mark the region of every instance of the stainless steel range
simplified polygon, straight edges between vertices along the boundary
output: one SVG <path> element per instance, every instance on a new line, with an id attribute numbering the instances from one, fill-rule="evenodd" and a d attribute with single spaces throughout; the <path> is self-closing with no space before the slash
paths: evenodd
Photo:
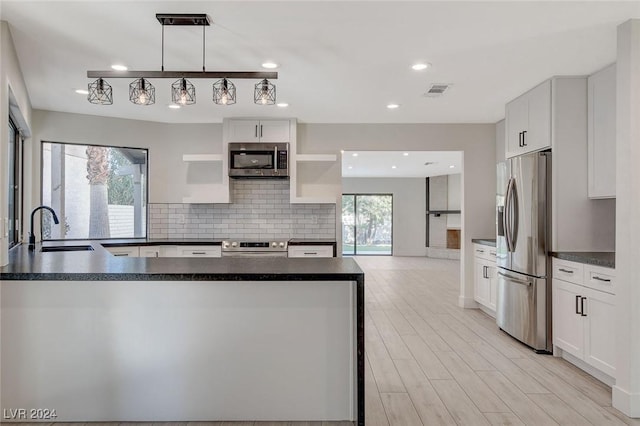
<path id="1" fill-rule="evenodd" d="M 288 257 L 288 240 L 275 240 L 273 241 L 222 241 L 222 257 Z"/>

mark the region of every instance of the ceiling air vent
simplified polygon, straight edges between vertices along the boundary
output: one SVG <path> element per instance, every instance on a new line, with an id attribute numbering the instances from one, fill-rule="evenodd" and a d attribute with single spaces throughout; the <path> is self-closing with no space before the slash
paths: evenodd
<path id="1" fill-rule="evenodd" d="M 432 165 L 437 163 L 435 162 L 425 162 L 424 165 L 427 166 Z"/>
<path id="2" fill-rule="evenodd" d="M 450 84 L 436 83 L 437 84 L 432 84 L 425 94 L 424 95 L 424 96 L 429 97 L 437 97 L 441 96 L 449 89 L 451 85 Z"/>

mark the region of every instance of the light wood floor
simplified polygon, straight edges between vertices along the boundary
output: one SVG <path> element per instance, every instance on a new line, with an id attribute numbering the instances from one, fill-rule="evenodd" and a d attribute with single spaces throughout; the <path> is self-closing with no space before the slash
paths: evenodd
<path id="1" fill-rule="evenodd" d="M 366 274 L 366 426 L 461 425 L 640 425 L 640 419 L 630 419 L 611 406 L 611 389 L 565 361 L 548 355 L 539 355 L 498 330 L 493 319 L 478 310 L 465 310 L 456 306 L 459 290 L 459 261 L 422 258 L 381 257 L 357 257 L 358 262 Z M 191 422 L 165 424 L 187 426 L 346 426 L 350 422 L 226 422 L 198 423 Z M 99 424 L 91 423 L 86 426 L 113 426 L 118 423 Z M 120 426 L 140 426 L 144 423 L 120 423 Z"/>

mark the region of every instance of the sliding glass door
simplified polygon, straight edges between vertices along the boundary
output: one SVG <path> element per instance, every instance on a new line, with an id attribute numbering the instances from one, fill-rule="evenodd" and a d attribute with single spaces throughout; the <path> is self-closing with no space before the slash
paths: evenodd
<path id="1" fill-rule="evenodd" d="M 392 255 L 392 194 L 343 194 L 342 201 L 342 255 Z"/>

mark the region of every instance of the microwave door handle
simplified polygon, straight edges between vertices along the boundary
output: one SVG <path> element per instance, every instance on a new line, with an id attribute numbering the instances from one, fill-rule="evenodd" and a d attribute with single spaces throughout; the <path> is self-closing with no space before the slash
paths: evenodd
<path id="1" fill-rule="evenodd" d="M 274 148 L 274 169 L 277 173 L 278 169 L 278 149 L 277 144 Z"/>

